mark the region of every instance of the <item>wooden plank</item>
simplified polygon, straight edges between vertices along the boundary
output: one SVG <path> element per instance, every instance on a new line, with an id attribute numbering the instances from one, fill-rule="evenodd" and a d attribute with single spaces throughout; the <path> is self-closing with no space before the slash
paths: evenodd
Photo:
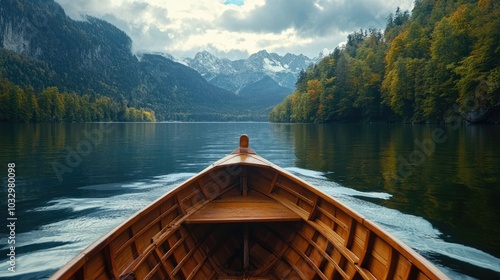
<path id="1" fill-rule="evenodd" d="M 368 280 L 374 280 L 378 279 L 374 277 L 367 269 L 361 268 L 357 265 L 355 266 L 358 272 L 358 273 L 363 279 Z"/>
<path id="2" fill-rule="evenodd" d="M 276 172 L 274 176 L 273 180 L 270 186 L 269 187 L 269 194 L 273 193 L 277 183 L 279 176 L 280 173 L 278 172 Z"/>
<path id="3" fill-rule="evenodd" d="M 257 199 L 249 197 L 231 197 L 213 201 L 206 205 L 185 219 L 186 223 L 222 223 L 245 222 L 266 222 L 289 221 L 297 221 L 301 220 L 301 217 L 286 207 L 274 201 L 267 199 Z"/>
<path id="4" fill-rule="evenodd" d="M 241 175 L 241 184 L 243 196 L 246 197 L 248 194 L 248 189 L 247 172 L 247 167 L 242 167 L 243 169 L 243 171 Z"/>
<path id="5" fill-rule="evenodd" d="M 244 248 L 243 265 L 244 273 L 244 277 L 246 277 L 248 276 L 249 268 L 249 261 L 250 263 L 249 256 L 249 225 L 247 222 L 244 226 L 243 240 Z"/>
<path id="6" fill-rule="evenodd" d="M 110 247 L 108 244 L 103 250 L 103 252 L 107 268 L 109 272 L 112 276 L 114 279 L 118 279 L 118 273 L 116 270 L 116 266 L 114 260 L 114 256 L 115 256 L 112 252 Z"/>
<path id="7" fill-rule="evenodd" d="M 327 238 L 332 244 L 342 255 L 346 257 L 349 262 L 356 264 L 359 262 L 359 258 L 355 254 L 345 247 L 342 241 L 335 237 L 335 232 L 330 228 L 323 224 L 312 221 L 306 220 L 306 217 L 308 217 L 308 213 L 299 207 L 300 206 L 295 205 L 291 202 L 284 199 L 279 198 L 279 196 L 272 196 L 277 200 L 278 200 L 285 205 L 290 208 L 295 208 L 297 212 L 301 210 L 303 211 L 304 219 L 306 222 L 321 234 Z"/>
<path id="8" fill-rule="evenodd" d="M 148 257 L 150 252 L 146 252 L 138 257 L 132 262 L 131 262 L 125 270 L 121 272 L 120 279 L 125 279 L 130 276 L 134 276 L 135 278 L 135 272 L 138 268 L 145 260 Z"/>
<path id="9" fill-rule="evenodd" d="M 180 260 L 181 261 L 177 260 L 178 264 L 174 269 L 174 270 L 169 273 L 170 277 L 174 279 L 175 279 L 176 274 L 182 269 L 184 265 L 190 258 L 199 247 L 199 244 L 189 250 Z"/>
<path id="10" fill-rule="evenodd" d="M 341 227 L 345 230 L 347 231 L 349 228 L 344 222 L 340 220 L 329 212 L 323 208 L 321 207 L 317 207 L 319 212 L 327 217 L 333 222 Z M 335 207 L 334 209 L 336 209 Z"/>
<path id="11" fill-rule="evenodd" d="M 313 203 L 313 207 L 308 217 L 308 220 L 313 220 L 318 210 L 318 203 L 320 202 L 321 198 L 318 196 L 316 196 Z"/>
<path id="12" fill-rule="evenodd" d="M 271 194 L 270 197 L 281 204 L 290 209 L 302 218 L 302 219 L 306 221 L 309 216 L 309 212 L 308 212 L 293 202 L 289 200 L 281 195 L 277 194 Z"/>
<path id="13" fill-rule="evenodd" d="M 188 280 L 195 279 L 196 275 L 201 268 L 205 263 L 207 259 L 206 255 L 202 260 L 200 260 L 196 266 L 192 271 L 186 278 Z"/>
<path id="14" fill-rule="evenodd" d="M 314 202 L 312 200 L 305 196 L 299 193 L 299 192 L 292 188 L 293 184 L 292 186 L 293 183 L 289 182 L 287 183 L 289 184 L 279 183 L 277 185 L 280 189 L 289 193 L 298 200 L 299 200 L 301 200 L 309 205 L 313 206 L 314 204 Z M 297 186 L 295 187 L 302 188 L 302 186 L 301 186 Z M 296 204 L 298 204 L 298 201 L 297 202 Z"/>
<path id="15" fill-rule="evenodd" d="M 162 264 L 160 255 L 156 248 L 153 249 L 151 253 L 148 257 L 152 257 L 154 261 L 147 266 L 151 266 L 153 262 L 154 265 L 151 269 L 150 267 L 149 273 L 142 279 L 150 280 L 148 279 L 156 279 L 161 276 L 156 275 L 159 270 L 163 272 L 163 277 L 168 274 L 165 268 Z"/>
<path id="16" fill-rule="evenodd" d="M 87 264 L 84 268 L 84 274 L 87 280 L 88 279 L 96 279 L 102 275 L 106 275 L 106 265 L 104 257 L 102 254 L 97 254 L 88 260 Z"/>
<path id="17" fill-rule="evenodd" d="M 377 225 L 365 219 L 354 211 L 313 187 L 253 153 L 245 143 L 233 155 L 225 157 L 153 203 L 145 210 L 123 223 L 112 232 L 97 241 L 57 273 L 52 279 L 67 279 L 72 276 L 83 278 L 115 277 L 126 272 L 133 273 L 135 268 L 141 269 L 139 277 L 166 278 L 167 271 L 180 272 L 174 276 L 196 278 L 208 276 L 208 278 L 224 277 L 220 263 L 232 251 L 230 247 L 237 246 L 238 255 L 243 244 L 245 273 L 234 277 L 244 279 L 252 278 L 259 275 L 249 276 L 256 271 L 275 273 L 271 278 L 280 279 L 293 277 L 307 279 L 319 276 L 323 278 L 342 277 L 372 279 L 379 278 L 446 279 L 445 275 L 406 245 L 397 240 Z M 274 236 L 283 238 L 283 242 L 267 241 L 265 237 L 259 238 L 254 237 L 256 232 L 266 232 L 252 228 L 243 228 L 243 237 L 240 231 L 226 235 L 219 230 L 200 231 L 217 234 L 217 238 L 204 239 L 202 233 L 193 244 L 194 233 L 184 233 L 184 221 L 200 223 L 256 222 L 269 222 L 269 224 L 260 224 Z M 275 226 L 277 221 L 301 221 L 311 229 L 301 231 L 297 223 L 290 223 L 291 229 Z M 264 261 L 253 261 L 265 251 L 270 253 L 262 270 L 253 270 L 253 265 L 260 266 Z M 226 171 L 232 169 L 231 164 L 238 168 L 248 169 L 248 173 L 236 174 Z M 166 252 L 159 251 L 159 246 L 165 242 Z M 265 194 L 267 198 L 255 197 L 256 193 Z M 130 269 L 122 270 L 127 262 Z M 226 230 L 234 225 L 224 225 Z M 289 233 L 295 227 L 295 235 Z M 265 280 L 270 275 L 261 275 Z M 282 228 L 286 234 L 278 233 Z M 151 269 L 146 274 L 143 269 Z M 276 198 L 276 202 L 267 197 Z M 174 202 L 182 206 L 173 206 Z M 158 264 L 160 259 L 164 266 Z"/>
<path id="18" fill-rule="evenodd" d="M 296 263 L 300 261 L 306 262 L 293 248 L 289 247 L 288 248 L 291 253 L 295 254 L 295 256 L 290 256 L 290 254 L 284 254 L 283 259 L 292 267 L 293 271 L 297 274 L 300 279 L 305 280 L 310 279 L 304 275 L 304 273 L 300 267 L 298 267 Z M 295 278 L 287 277 L 283 279 L 287 279 L 289 278 L 293 279 L 297 279 Z"/>
<path id="19" fill-rule="evenodd" d="M 204 199 L 209 199 L 210 196 L 208 192 L 205 187 L 205 186 L 201 180 L 197 180 L 195 183 L 195 187 L 197 186 L 201 191 L 202 192 L 204 197 L 206 198 Z"/>
<path id="20" fill-rule="evenodd" d="M 409 279 L 412 266 L 412 264 L 405 258 L 400 255 L 398 255 L 398 259 L 396 269 L 393 275 L 394 278 L 399 279 Z"/>
<path id="21" fill-rule="evenodd" d="M 297 254 L 302 257 L 303 261 L 304 259 L 310 267 L 311 268 L 315 271 L 317 276 L 324 280 L 328 280 L 328 279 L 323 273 L 309 257 L 293 243 L 291 243 L 289 244 L 292 249 L 295 250 Z"/>
<path id="22" fill-rule="evenodd" d="M 128 230 L 130 230 L 131 234 L 130 233 L 131 238 L 128 240 L 120 247 L 116 250 L 115 254 L 120 254 L 125 248 L 130 247 L 132 242 L 135 246 L 135 244 L 136 239 L 143 233 L 158 222 L 160 220 L 164 217 L 166 216 L 179 207 L 178 204 L 176 204 L 173 206 L 168 210 L 156 218 L 145 227 L 140 230 L 139 232 L 135 233 L 134 232 L 134 231 L 131 226 Z M 138 255 L 141 253 L 136 250 L 135 251 Z M 136 246 L 131 247 L 137 249 L 134 247 Z"/>
<path id="23" fill-rule="evenodd" d="M 331 264 L 335 267 L 336 271 L 345 279 L 348 279 L 349 277 L 345 272 L 339 265 L 339 264 L 328 255 L 323 248 L 321 248 L 318 244 L 311 240 L 301 232 L 298 232 L 301 236 L 307 240 L 308 240 L 309 243 L 315 247 L 317 251 L 321 253 L 324 258 Z"/>
<path id="24" fill-rule="evenodd" d="M 182 215 L 186 215 L 186 209 L 183 208 L 182 205 L 183 207 L 182 200 L 183 202 L 185 198 L 182 198 L 181 200 L 180 194 L 181 193 L 177 192 L 174 198 L 176 202 L 176 205 L 178 205 Z"/>

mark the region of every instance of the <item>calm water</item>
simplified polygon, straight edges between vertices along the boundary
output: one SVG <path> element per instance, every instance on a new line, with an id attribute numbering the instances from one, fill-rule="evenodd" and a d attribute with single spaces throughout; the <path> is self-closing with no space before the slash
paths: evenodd
<path id="1" fill-rule="evenodd" d="M 427 125 L 348 124 L 334 125 L 293 125 L 258 123 L 158 123 L 154 124 L 49 124 L 0 125 L 0 172 L 1 222 L 7 224 L 7 163 L 16 163 L 16 273 L 8 271 L 8 229 L 4 226 L 0 233 L 0 278 L 21 279 L 46 278 L 80 251 L 135 212 L 235 148 L 240 134 L 245 133 L 250 136 L 251 147 L 259 154 L 316 185 L 382 226 L 435 263 L 454 279 L 500 279 L 500 145 L 500 126 L 485 126 L 443 127 Z"/>

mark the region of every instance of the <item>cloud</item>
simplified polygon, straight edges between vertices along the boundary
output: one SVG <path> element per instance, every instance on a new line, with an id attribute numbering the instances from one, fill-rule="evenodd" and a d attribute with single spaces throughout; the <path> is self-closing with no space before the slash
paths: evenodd
<path id="1" fill-rule="evenodd" d="M 219 21 L 220 25 L 227 30 L 263 33 L 271 33 L 278 34 L 290 28 L 300 28 L 311 23 L 310 19 L 314 12 L 315 8 L 312 1 L 306 0 L 276 0 L 274 1 L 269 1 L 253 10 L 249 12 L 238 10 L 228 10 L 223 13 Z"/>
<path id="2" fill-rule="evenodd" d="M 82 18 L 85 15 L 89 15 L 106 20 L 119 28 L 125 32 L 132 38 L 135 49 L 140 50 L 146 49 L 151 50 L 157 50 L 165 48 L 165 46 L 171 43 L 174 31 L 169 28 L 172 24 L 167 8 L 150 1 L 102 0 L 56 0 L 65 10 L 69 17 L 77 20 Z"/>
<path id="3" fill-rule="evenodd" d="M 198 51 L 207 50 L 231 58 L 241 58 L 263 49 L 283 54 L 287 52 L 300 53 L 310 56 L 315 56 L 325 48 L 331 49 L 345 41 L 348 34 L 356 30 L 369 28 L 384 29 L 387 15 L 395 11 L 398 6 L 404 9 L 411 9 L 414 0 L 244 0 L 217 0 L 207 1 L 191 0 L 175 1 L 153 0 L 56 0 L 71 18 L 78 19 L 83 14 L 94 16 L 108 21 L 126 32 L 133 40 L 134 49 L 138 51 L 160 51 L 169 53 L 179 58 L 188 56 L 192 57 Z"/>
<path id="4" fill-rule="evenodd" d="M 329 33 L 347 30 L 354 30 L 362 28 L 373 28 L 382 29 L 385 22 L 385 18 L 389 13 L 378 14 L 374 11 L 382 11 L 386 8 L 382 1 L 364 0 L 340 0 L 336 1 L 320 0 L 313 1 L 309 0 L 276 0 L 272 1 L 268 1 L 263 5 L 249 12 L 234 10 L 229 10 L 223 13 L 219 21 L 221 26 L 228 30 L 239 31 L 265 33 L 273 33 L 278 34 L 290 28 L 294 29 L 303 36 L 328 36 Z"/>

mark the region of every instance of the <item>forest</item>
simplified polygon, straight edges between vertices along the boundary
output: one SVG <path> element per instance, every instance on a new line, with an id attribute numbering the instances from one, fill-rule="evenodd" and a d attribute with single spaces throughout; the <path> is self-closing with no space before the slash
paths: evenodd
<path id="1" fill-rule="evenodd" d="M 50 87 L 36 94 L 32 86 L 24 89 L 4 79 L 0 79 L 0 122 L 20 123 L 37 122 L 46 122 L 50 123 L 69 122 L 112 121 L 133 121 L 156 122 L 155 113 L 151 110 L 129 107 L 124 103 L 117 102 L 108 97 L 101 96 L 81 95 L 74 93 L 62 93 L 55 87 Z"/>
<path id="2" fill-rule="evenodd" d="M 159 121 L 181 121 L 266 120 L 271 108 L 256 107 L 250 108 L 242 107 L 244 100 L 233 93 L 216 87 L 210 84 L 195 70 L 166 58 L 162 54 L 136 53 L 132 52 L 132 41 L 125 32 L 103 20 L 87 16 L 84 20 L 76 21 L 67 16 L 61 6 L 53 0 L 38 1 L 24 0 L 2 0 L 0 7 L 0 81 L 4 84 L 0 89 L 2 108 L 0 122 L 34 121 L 39 122 L 77 122 L 105 120 L 124 121 L 152 119 L 153 110 L 155 119 Z M 24 110 L 12 109 L 19 104 L 26 104 L 32 100 L 32 94 L 37 101 L 41 115 L 34 109 Z M 43 92 L 50 93 L 53 109 L 45 109 Z M 46 112 L 57 113 L 52 117 L 43 116 Z M 5 80 L 19 87 L 6 86 Z M 64 115 L 59 108 L 60 103 L 64 104 Z M 80 106 L 73 110 L 74 103 Z M 8 115 L 13 111 L 17 112 L 12 116 Z"/>
<path id="3" fill-rule="evenodd" d="M 500 0 L 416 0 L 413 12 L 397 10 L 388 17 L 385 30 L 361 30 L 348 35 L 346 45 L 335 48 L 331 54 L 302 72 L 296 84 L 296 90 L 273 109 L 270 115 L 271 122 L 328 122 L 373 121 L 419 123 L 447 123 L 459 121 L 476 122 L 500 122 Z"/>

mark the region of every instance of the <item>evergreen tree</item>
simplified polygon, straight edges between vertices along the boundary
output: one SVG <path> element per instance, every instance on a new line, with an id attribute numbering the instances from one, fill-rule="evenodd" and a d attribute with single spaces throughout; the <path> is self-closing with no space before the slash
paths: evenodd
<path id="1" fill-rule="evenodd" d="M 417 0 L 411 16 L 408 12 L 399 9 L 388 17 L 387 24 L 383 34 L 377 30 L 357 31 L 348 36 L 346 45 L 341 48 L 336 48 L 333 53 L 302 73 L 297 82 L 297 90 L 274 109 L 270 116 L 271 121 L 323 122 L 332 121 L 381 120 L 391 121 L 396 119 L 408 122 L 444 122 L 449 121 L 445 113 L 458 106 L 462 113 L 481 112 L 485 115 L 500 111 L 500 2 L 489 0 Z"/>

